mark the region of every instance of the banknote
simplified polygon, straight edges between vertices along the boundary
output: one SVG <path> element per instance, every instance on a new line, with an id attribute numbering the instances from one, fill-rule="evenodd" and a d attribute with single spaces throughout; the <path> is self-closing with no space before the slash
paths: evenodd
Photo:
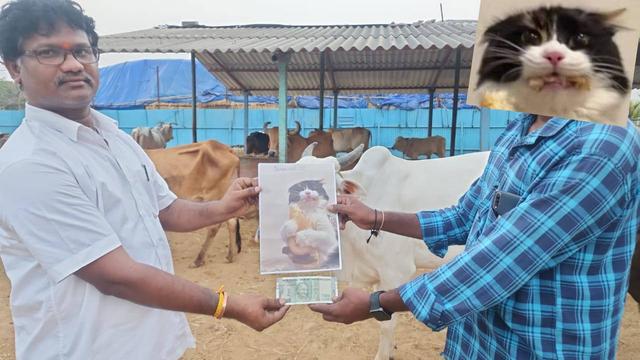
<path id="1" fill-rule="evenodd" d="M 301 277 L 291 277 L 277 278 L 276 283 L 276 298 L 280 298 L 284 299 L 287 305 L 309 304 L 318 303 L 331 303 L 333 297 L 337 296 L 337 280 L 335 277 L 323 276 L 305 276 Z"/>

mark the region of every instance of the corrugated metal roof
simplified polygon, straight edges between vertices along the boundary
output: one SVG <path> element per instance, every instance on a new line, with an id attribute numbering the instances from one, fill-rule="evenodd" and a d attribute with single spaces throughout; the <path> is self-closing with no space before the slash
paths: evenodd
<path id="1" fill-rule="evenodd" d="M 253 25 L 206 27 L 180 27 L 168 26 L 100 37 L 100 47 L 103 52 L 151 52 L 174 53 L 195 51 L 198 58 L 212 74 L 222 81 L 228 90 L 234 92 L 248 90 L 255 95 L 276 95 L 278 90 L 278 66 L 271 56 L 278 53 L 289 53 L 291 57 L 288 67 L 288 95 L 317 95 L 320 87 L 320 58 L 324 51 L 326 61 L 325 87 L 328 91 L 339 90 L 341 94 L 360 93 L 426 92 L 429 87 L 450 92 L 454 86 L 455 48 L 461 51 L 460 89 L 467 89 L 477 21 L 449 20 L 444 22 L 422 21 L 410 24 L 338 25 L 306 26 L 284 25 Z M 637 70 L 633 83 L 640 86 L 640 75 Z"/>

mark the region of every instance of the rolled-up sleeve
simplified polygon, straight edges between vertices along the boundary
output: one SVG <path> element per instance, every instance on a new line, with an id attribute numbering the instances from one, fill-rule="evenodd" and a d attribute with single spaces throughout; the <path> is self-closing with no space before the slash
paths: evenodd
<path id="1" fill-rule="evenodd" d="M 97 259 L 121 245 L 119 238 L 105 219 L 103 215 L 82 191 L 74 177 L 62 162 L 58 164 L 32 160 L 24 160 L 11 165 L 3 171 L 0 177 L 0 218 L 4 225 L 29 251 L 54 282 L 59 282 L 79 269 Z"/>
<path id="2" fill-rule="evenodd" d="M 577 154 L 558 164 L 540 180 L 518 206 L 486 226 L 479 242 L 448 263 L 431 273 L 424 274 L 399 288 L 402 299 L 418 320 L 435 330 L 439 330 L 471 313 L 482 311 L 498 304 L 522 287 L 529 279 L 542 270 L 552 267 L 572 255 L 586 244 L 597 239 L 602 232 L 624 212 L 631 202 L 629 198 L 629 179 L 625 179 L 612 160 L 601 156 Z M 453 226 L 457 215 L 445 211 L 441 223 Z"/>

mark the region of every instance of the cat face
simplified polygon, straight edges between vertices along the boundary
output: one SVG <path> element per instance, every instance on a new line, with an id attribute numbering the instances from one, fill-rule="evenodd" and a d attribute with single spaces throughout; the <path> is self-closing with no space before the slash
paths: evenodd
<path id="1" fill-rule="evenodd" d="M 613 15 L 590 12 L 575 8 L 553 7 L 542 7 L 536 9 L 515 14 L 492 25 L 484 32 L 483 41 L 487 43 L 479 71 L 478 87 L 488 83 L 509 85 L 515 83 L 525 86 L 534 93 L 575 92 L 586 92 L 595 88 L 606 88 L 623 95 L 629 90 L 630 84 L 624 70 L 617 45 L 613 41 L 617 28 L 609 22 Z"/>
<path id="2" fill-rule="evenodd" d="M 324 188 L 321 180 L 306 180 L 292 185 L 289 189 L 289 204 L 296 203 L 313 204 L 317 204 L 321 199 L 327 201 L 329 200 L 329 196 Z"/>

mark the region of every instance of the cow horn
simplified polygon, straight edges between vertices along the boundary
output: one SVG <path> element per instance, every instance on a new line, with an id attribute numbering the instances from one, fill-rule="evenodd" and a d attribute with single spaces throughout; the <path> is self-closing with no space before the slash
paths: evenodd
<path id="1" fill-rule="evenodd" d="M 299 121 L 295 121 L 296 127 L 296 129 L 291 131 L 289 131 L 289 135 L 295 135 L 299 134 L 299 133 L 301 129 L 301 125 Z"/>
<path id="2" fill-rule="evenodd" d="M 265 122 L 263 126 L 263 132 L 266 133 L 268 128 L 268 125 L 272 122 Z"/>
<path id="3" fill-rule="evenodd" d="M 301 158 L 311 156 L 315 148 L 318 144 L 318 142 L 313 142 L 307 146 L 304 150 L 301 156 Z"/>
<path id="4" fill-rule="evenodd" d="M 360 158 L 363 152 L 364 148 L 364 144 L 360 144 L 359 146 L 346 155 L 340 156 L 337 159 L 340 165 L 341 170 L 349 166 Z"/>

